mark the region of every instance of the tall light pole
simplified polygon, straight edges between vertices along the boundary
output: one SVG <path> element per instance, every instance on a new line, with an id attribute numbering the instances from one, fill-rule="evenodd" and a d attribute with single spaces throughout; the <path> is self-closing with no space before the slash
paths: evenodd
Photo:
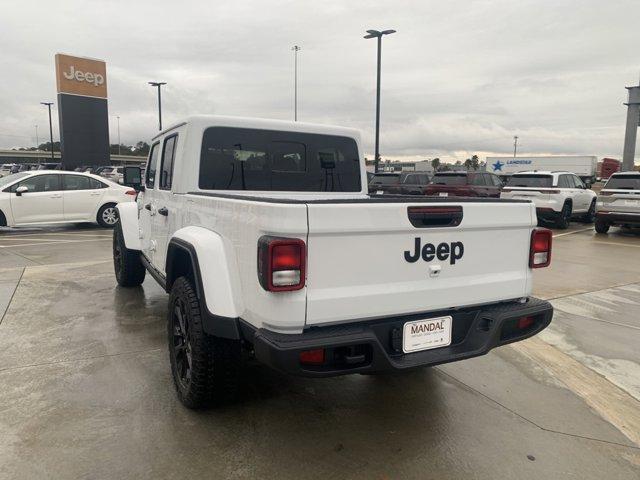
<path id="1" fill-rule="evenodd" d="M 147 82 L 152 86 L 157 87 L 158 97 L 158 103 L 159 125 L 159 129 L 161 132 L 162 128 L 162 120 L 161 99 L 161 86 L 166 85 L 166 82 Z"/>
<path id="2" fill-rule="evenodd" d="M 38 126 L 36 123 L 35 127 L 36 141 L 36 152 L 40 149 L 39 148 L 39 139 L 38 130 Z M 36 153 L 36 158 L 39 160 L 39 155 Z"/>
<path id="3" fill-rule="evenodd" d="M 364 36 L 365 39 L 377 38 L 377 82 L 376 105 L 376 119 L 375 142 L 375 161 L 374 171 L 378 173 L 378 167 L 380 159 L 379 152 L 379 134 L 380 112 L 380 95 L 381 73 L 381 54 L 382 36 L 394 33 L 397 31 L 391 29 L 389 30 L 380 31 L 374 30 L 367 30 L 367 35 Z"/>
<path id="4" fill-rule="evenodd" d="M 53 141 L 52 126 L 51 107 L 53 104 L 53 102 L 39 102 L 43 105 L 46 105 L 48 108 L 49 123 L 50 131 L 50 139 L 51 153 L 51 157 L 52 163 L 54 160 L 54 150 Z"/>
<path id="5" fill-rule="evenodd" d="M 519 137 L 518 136 L 514 136 L 514 152 L 513 157 L 515 160 L 517 153 L 517 142 Z"/>
<path id="6" fill-rule="evenodd" d="M 116 116 L 117 120 L 117 124 L 118 142 L 118 155 L 122 154 L 121 153 L 121 149 L 120 130 L 120 121 L 119 123 L 120 117 L 118 116 Z"/>
<path id="7" fill-rule="evenodd" d="M 294 53 L 294 121 L 297 121 L 297 89 L 298 91 L 297 82 L 297 57 L 298 53 L 301 49 L 301 47 L 295 44 L 291 49 Z"/>

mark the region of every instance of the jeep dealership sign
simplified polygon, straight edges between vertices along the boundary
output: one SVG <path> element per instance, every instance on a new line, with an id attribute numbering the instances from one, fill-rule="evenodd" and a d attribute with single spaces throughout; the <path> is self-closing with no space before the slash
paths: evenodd
<path id="1" fill-rule="evenodd" d="M 58 93 L 65 93 L 102 98 L 107 98 L 106 71 L 106 65 L 104 61 L 79 57 L 75 57 L 63 54 L 56 54 L 56 72 Z"/>
<path id="2" fill-rule="evenodd" d="M 108 120 L 106 63 L 101 60 L 60 54 L 56 54 L 55 58 L 61 145 L 63 166 L 68 170 L 82 165 L 93 166 L 110 164 Z"/>

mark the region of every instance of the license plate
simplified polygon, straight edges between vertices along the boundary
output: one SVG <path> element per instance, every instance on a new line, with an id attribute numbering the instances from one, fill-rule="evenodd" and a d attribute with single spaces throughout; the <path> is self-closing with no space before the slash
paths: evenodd
<path id="1" fill-rule="evenodd" d="M 640 202 L 637 200 L 625 200 L 625 206 L 640 206 Z"/>
<path id="2" fill-rule="evenodd" d="M 404 353 L 408 353 L 436 348 L 447 346 L 451 344 L 452 316 L 446 316 L 424 320 L 419 320 L 405 323 L 403 331 L 403 349 Z"/>
<path id="3" fill-rule="evenodd" d="M 377 193 L 376 194 L 380 195 L 384 194 L 384 191 L 383 190 L 379 190 L 375 192 Z"/>
<path id="4" fill-rule="evenodd" d="M 448 192 L 439 192 L 439 196 L 442 197 L 448 197 Z"/>

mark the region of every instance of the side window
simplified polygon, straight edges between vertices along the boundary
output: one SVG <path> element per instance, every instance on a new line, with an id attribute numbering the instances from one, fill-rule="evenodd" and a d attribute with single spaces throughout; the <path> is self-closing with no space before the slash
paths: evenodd
<path id="1" fill-rule="evenodd" d="M 558 186 L 560 188 L 573 188 L 573 186 L 569 181 L 568 175 L 559 175 Z"/>
<path id="2" fill-rule="evenodd" d="M 407 175 L 404 182 L 406 184 L 413 185 L 417 185 L 418 183 L 418 179 L 417 175 L 411 174 L 413 175 Z"/>
<path id="3" fill-rule="evenodd" d="M 61 191 L 60 180 L 60 175 L 38 175 L 36 176 L 32 176 L 16 184 L 11 187 L 11 192 L 15 192 L 16 188 L 23 186 L 27 187 L 29 192 L 33 193 L 42 192 Z"/>
<path id="4" fill-rule="evenodd" d="M 170 190 L 172 183 L 173 166 L 175 154 L 175 149 L 177 141 L 177 135 L 173 135 L 165 139 L 163 149 L 161 169 L 159 188 L 165 190 Z"/>
<path id="5" fill-rule="evenodd" d="M 492 185 L 498 187 L 502 185 L 502 183 L 498 177 L 497 175 L 489 174 L 484 174 L 491 180 L 490 184 L 494 184 Z"/>
<path id="6" fill-rule="evenodd" d="M 78 175 L 63 175 L 63 188 L 65 191 L 74 190 L 88 190 L 92 188 L 91 186 L 89 177 L 82 176 Z"/>
<path id="7" fill-rule="evenodd" d="M 108 186 L 96 179 L 89 177 L 90 187 L 92 189 L 98 189 L 105 188 Z"/>
<path id="8" fill-rule="evenodd" d="M 480 186 L 484 186 L 486 185 L 482 174 L 477 173 L 473 176 L 471 181 L 470 183 L 471 185 Z"/>
<path id="9" fill-rule="evenodd" d="M 159 153 L 159 142 L 152 145 L 149 157 L 146 173 L 145 186 L 148 188 L 153 189 L 154 185 Z"/>
<path id="10" fill-rule="evenodd" d="M 573 178 L 573 182 L 575 186 L 575 188 L 584 189 L 585 189 L 585 185 L 584 184 L 580 178 L 574 175 L 571 177 Z"/>

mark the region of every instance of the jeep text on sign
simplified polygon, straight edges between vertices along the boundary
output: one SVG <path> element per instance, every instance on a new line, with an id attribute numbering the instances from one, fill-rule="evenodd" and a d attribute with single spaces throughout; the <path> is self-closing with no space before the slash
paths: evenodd
<path id="1" fill-rule="evenodd" d="M 64 93 L 102 98 L 107 98 L 106 65 L 104 61 L 80 57 L 76 57 L 63 54 L 56 54 L 56 71 L 57 89 L 58 93 Z"/>

